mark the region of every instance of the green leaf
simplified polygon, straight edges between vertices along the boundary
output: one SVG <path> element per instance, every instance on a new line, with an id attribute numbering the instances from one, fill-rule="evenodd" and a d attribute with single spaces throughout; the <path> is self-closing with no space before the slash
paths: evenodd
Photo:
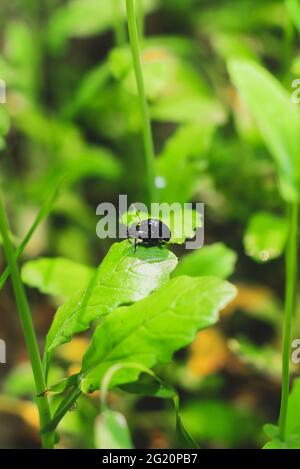
<path id="1" fill-rule="evenodd" d="M 126 420 L 123 414 L 107 409 L 96 419 L 95 426 L 95 445 L 97 449 L 134 449 L 131 437 Z"/>
<path id="2" fill-rule="evenodd" d="M 52 118 L 46 115 L 39 109 L 33 106 L 29 106 L 19 112 L 15 117 L 15 123 L 18 129 L 35 142 L 48 149 L 52 159 L 48 163 L 49 171 L 34 184 L 37 187 L 36 192 L 41 193 L 46 190 L 48 186 L 52 187 L 56 180 L 61 178 L 63 174 L 66 174 L 68 181 L 73 183 L 87 177 L 98 177 L 110 180 L 115 180 L 121 175 L 121 165 L 113 153 L 108 148 L 88 144 L 83 137 L 79 129 L 75 125 Z"/>
<path id="3" fill-rule="evenodd" d="M 7 111 L 3 106 L 1 103 L 0 108 L 0 136 L 5 136 L 9 130 L 10 124 L 9 116 Z M 1 87 L 1 82 L 0 85 Z"/>
<path id="4" fill-rule="evenodd" d="M 63 258 L 40 258 L 40 259 L 27 262 L 22 269 L 22 281 L 31 287 L 37 288 L 43 293 L 60 297 L 67 299 L 87 285 L 93 276 L 95 269 L 85 265 Z"/>
<path id="5" fill-rule="evenodd" d="M 87 73 L 82 79 L 77 90 L 75 91 L 74 96 L 71 102 L 67 106 L 64 112 L 68 117 L 73 117 L 83 108 L 87 105 L 93 102 L 95 98 L 101 91 L 104 87 L 110 77 L 109 73 L 109 69 L 106 63 L 101 63 L 100 65 L 87 72 Z"/>
<path id="6" fill-rule="evenodd" d="M 259 65 L 254 62 L 245 60 L 231 60 L 229 63 L 229 71 L 232 79 L 252 113 L 257 123 L 263 139 L 268 149 L 277 163 L 281 194 L 286 201 L 294 201 L 298 199 L 299 195 L 300 169 L 299 158 L 300 128 L 300 115 L 299 110 L 296 106 L 292 104 L 290 95 L 282 86 L 269 72 Z"/>
<path id="7" fill-rule="evenodd" d="M 54 14 L 49 22 L 48 33 L 49 42 L 53 50 L 57 51 L 64 46 L 65 42 L 71 38 L 89 37 L 106 31 L 114 25 L 114 14 L 115 10 L 112 1 L 102 0 L 74 0 L 56 9 Z M 150 11 L 156 6 L 157 0 L 146 0 L 145 5 L 146 11 Z M 122 13 L 125 21 L 125 5 L 122 10 Z"/>
<path id="8" fill-rule="evenodd" d="M 280 440 L 279 438 L 275 438 L 269 442 L 268 442 L 264 445 L 263 449 L 300 449 L 300 438 L 297 436 L 288 436 L 285 441 Z"/>
<path id="9" fill-rule="evenodd" d="M 10 121 L 8 113 L 1 103 L 0 104 L 0 151 L 5 145 L 5 141 L 3 137 L 5 137 L 9 130 L 10 126 Z M 1 79 L 0 81 L 0 88 L 1 86 Z"/>
<path id="10" fill-rule="evenodd" d="M 109 313 L 120 305 L 133 303 L 140 300 L 168 281 L 170 272 L 175 269 L 177 262 L 177 257 L 166 249 L 154 248 L 149 249 L 141 247 L 134 253 L 133 246 L 126 240 L 113 245 L 92 278 L 86 289 L 75 294 L 63 305 L 57 311 L 54 320 L 47 336 L 46 345 L 46 355 L 58 346 L 71 340 L 73 335 L 87 329 L 91 321 L 95 320 Z"/>
<path id="11" fill-rule="evenodd" d="M 159 183 L 159 198 L 165 202 L 179 202 L 184 203 L 193 198 L 197 192 L 199 181 L 199 174 L 203 173 L 207 166 L 207 161 L 206 156 L 211 143 L 214 129 L 214 125 L 210 124 L 202 125 L 194 124 L 180 126 L 168 140 L 161 154 L 157 160 L 157 179 Z"/>
<path id="12" fill-rule="evenodd" d="M 216 276 L 223 279 L 228 278 L 234 271 L 235 265 L 237 258 L 236 253 L 221 243 L 216 243 L 194 251 L 190 254 L 188 254 L 181 259 L 178 266 L 172 276 L 189 275 L 194 277 L 199 276 Z"/>
<path id="13" fill-rule="evenodd" d="M 286 219 L 266 212 L 259 212 L 252 216 L 248 224 L 244 238 L 244 243 L 246 254 L 258 262 L 265 262 L 271 260 L 280 256 L 284 251 L 288 233 L 288 225 Z"/>
<path id="14" fill-rule="evenodd" d="M 197 331 L 205 328 L 215 323 L 218 318 L 218 311 L 226 305 L 235 295 L 235 288 L 228 283 L 213 277 L 192 278 L 186 277 L 179 277 L 170 281 L 165 287 L 154 293 L 147 298 L 131 306 L 120 308 L 111 315 L 107 316 L 97 328 L 95 332 L 90 346 L 83 357 L 82 369 L 80 374 L 81 388 L 84 392 L 92 392 L 97 389 L 105 374 L 110 367 L 117 363 L 134 362 L 151 369 L 157 363 L 169 363 L 174 352 L 190 343 L 195 336 Z M 140 373 L 139 369 L 121 369 L 112 379 L 112 387 L 136 380 Z"/>
<path id="15" fill-rule="evenodd" d="M 300 8 L 299 1 L 297 0 L 285 0 L 285 3 L 287 8 L 289 12 L 293 22 L 295 26 L 298 30 L 300 33 Z"/>
<path id="16" fill-rule="evenodd" d="M 181 412 L 182 418 L 192 434 L 200 443 L 209 441 L 211 445 L 218 447 L 226 448 L 245 447 L 244 445 L 254 444 L 255 446 L 260 440 L 260 431 L 262 423 L 258 415 L 250 408 L 243 404 L 236 405 L 228 400 L 208 399 L 204 398 L 186 402 L 182 407 Z"/>
<path id="17" fill-rule="evenodd" d="M 286 427 L 286 431 L 288 435 L 298 434 L 299 442 L 300 444 L 300 378 L 298 378 L 294 381 L 292 389 L 289 396 L 288 407 Z"/>
<path id="18" fill-rule="evenodd" d="M 265 424 L 263 427 L 264 432 L 269 438 L 274 439 L 278 437 L 279 435 L 279 430 L 278 426 L 271 424 Z"/>
<path id="19" fill-rule="evenodd" d="M 23 396 L 35 396 L 35 384 L 31 366 L 29 362 L 23 362 L 15 367 L 6 375 L 2 386 L 3 392 L 7 395 L 20 397 Z M 49 379 L 55 381 L 61 380 L 63 375 L 63 371 L 56 367 L 51 367 L 49 374 Z"/>

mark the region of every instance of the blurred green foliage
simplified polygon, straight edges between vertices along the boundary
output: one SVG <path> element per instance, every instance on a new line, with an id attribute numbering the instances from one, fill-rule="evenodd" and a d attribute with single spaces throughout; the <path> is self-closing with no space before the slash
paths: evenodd
<path id="1" fill-rule="evenodd" d="M 269 439 L 268 447 L 299 445 L 299 426 L 293 417 L 299 414 L 299 382 L 295 381 L 290 400 L 288 442 L 278 442 L 278 429 L 269 426 L 266 438 L 261 431 L 263 422 L 277 422 L 280 373 L 280 327 L 284 271 L 282 254 L 287 240 L 283 200 L 297 199 L 299 192 L 299 106 L 291 104 L 292 81 L 300 76 L 299 49 L 300 11 L 296 0 L 184 0 L 145 0 L 145 32 L 142 59 L 155 143 L 158 193 L 161 202 L 205 202 L 205 237 L 207 245 L 201 250 L 185 254 L 179 244 L 174 249 L 181 259 L 174 275 L 230 277 L 240 287 L 236 300 L 223 312 L 218 327 L 224 358 L 210 357 L 205 374 L 190 368 L 190 347 L 176 354 L 171 367 L 158 365 L 159 376 L 168 378 L 181 395 L 182 421 L 202 447 L 260 447 Z M 62 179 L 63 187 L 55 201 L 52 213 L 39 227 L 23 253 L 23 282 L 39 290 L 29 290 L 35 321 L 40 337 L 46 334 L 56 305 L 63 313 L 86 298 L 84 291 L 92 275 L 106 268 L 101 262 L 111 243 L 96 238 L 96 205 L 102 201 L 116 202 L 120 193 L 127 193 L 131 202 L 145 199 L 146 186 L 139 106 L 128 44 L 116 44 L 116 13 L 110 0 L 3 0 L 1 4 L 0 79 L 6 82 L 6 104 L 0 104 L 0 179 L 8 206 L 16 246 L 23 238 L 39 208 Z M 168 402 L 137 394 L 125 394 L 121 389 L 111 392 L 111 405 L 115 412 L 105 416 L 108 421 L 106 439 L 115 439 L 114 426 L 125 414 L 135 447 L 175 447 L 177 443 L 174 427 L 174 413 Z M 13 307 L 9 287 L 2 289 L 0 335 L 18 344 L 6 368 L 1 366 L 0 411 L 9 414 L 13 408 L 26 427 L 37 431 L 32 408 L 19 407 L 7 399 L 8 395 L 28 405 L 32 391 L 32 379 L 16 324 L 11 318 Z M 81 307 L 70 329 L 62 328 L 60 321 L 54 322 L 57 350 L 48 376 L 51 384 L 79 372 L 81 359 L 88 345 L 88 334 L 74 339 L 70 344 L 61 345 L 102 315 L 98 305 L 102 292 L 92 291 L 90 307 L 97 305 L 90 317 Z M 68 412 L 59 425 L 62 447 L 100 447 L 104 444 L 95 429 L 104 427 L 97 396 L 81 395 L 75 412 Z M 169 253 L 165 270 L 160 263 L 156 278 L 139 278 L 138 301 L 146 295 L 166 281 L 175 266 L 175 256 Z M 18 420 L 11 441 L 1 440 L 0 446 L 29 446 L 37 443 L 30 432 L 25 432 Z M 114 307 L 132 302 L 134 279 L 121 276 L 117 287 L 129 286 L 123 298 L 109 297 Z M 210 338 L 206 349 L 203 335 L 203 351 L 197 341 L 202 361 L 221 345 Z M 117 439 L 119 446 L 129 442 L 127 431 Z M 53 409 L 60 407 L 60 396 L 52 395 Z M 125 27 L 125 5 L 120 10 L 121 28 Z M 296 332 L 300 330 L 300 310 L 294 319 Z M 132 307 L 137 315 L 142 314 L 137 303 Z"/>

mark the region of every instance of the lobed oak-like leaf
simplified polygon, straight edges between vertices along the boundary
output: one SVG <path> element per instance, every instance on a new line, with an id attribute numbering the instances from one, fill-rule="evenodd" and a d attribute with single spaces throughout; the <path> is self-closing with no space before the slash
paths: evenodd
<path id="1" fill-rule="evenodd" d="M 38 289 L 43 293 L 61 297 L 66 299 L 72 296 L 76 292 L 86 286 L 89 282 L 94 273 L 94 268 L 63 258 L 40 258 L 40 259 L 29 261 L 22 267 L 22 278 L 23 282 L 30 286 Z"/>
<path id="2" fill-rule="evenodd" d="M 213 277 L 194 278 L 183 276 L 171 280 L 165 287 L 154 293 L 147 298 L 131 306 L 120 308 L 111 315 L 107 316 L 95 331 L 91 344 L 84 356 L 80 377 L 81 389 L 85 392 L 92 392 L 98 388 L 107 370 L 113 365 L 119 363 L 134 362 L 150 368 L 159 363 L 166 363 L 170 361 L 174 352 L 192 342 L 197 332 L 215 323 L 218 318 L 218 311 L 224 307 L 235 295 L 235 287 L 228 283 Z M 138 377 L 141 371 L 129 368 L 120 370 L 112 379 L 111 387 L 135 381 Z"/>
<path id="3" fill-rule="evenodd" d="M 174 270 L 177 264 L 177 259 L 175 255 L 166 249 L 154 248 L 148 249 L 140 245 L 135 253 L 130 241 L 126 240 L 120 243 L 115 243 L 111 248 L 98 269 L 96 271 L 87 287 L 75 294 L 57 310 L 46 340 L 46 356 L 56 347 L 71 340 L 72 336 L 87 329 L 91 322 L 109 313 L 118 306 L 130 304 L 146 297 L 150 293 L 168 281 L 170 273 Z"/>
<path id="4" fill-rule="evenodd" d="M 222 243 L 214 243 L 192 252 L 183 257 L 180 261 L 178 267 L 172 276 L 186 275 L 195 276 L 217 276 L 218 278 L 227 279 L 234 271 L 237 258 L 237 254 L 232 250 Z"/>

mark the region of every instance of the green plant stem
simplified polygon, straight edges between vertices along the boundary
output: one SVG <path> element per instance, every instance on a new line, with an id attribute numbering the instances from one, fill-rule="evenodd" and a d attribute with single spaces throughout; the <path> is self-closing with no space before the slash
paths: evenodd
<path id="1" fill-rule="evenodd" d="M 77 400 L 81 393 L 80 387 L 74 386 L 67 395 L 61 402 L 56 411 L 55 414 L 50 422 L 48 422 L 46 426 L 42 428 L 42 432 L 41 430 L 42 435 L 47 432 L 51 432 L 55 430 L 58 425 L 63 418 Z"/>
<path id="2" fill-rule="evenodd" d="M 36 392 L 36 396 L 42 394 L 46 387 L 42 367 L 41 359 L 36 338 L 31 315 L 25 291 L 21 280 L 13 246 L 9 236 L 9 227 L 5 211 L 0 193 L 0 230 L 3 240 L 3 244 L 5 255 L 11 271 L 12 281 L 17 305 L 21 323 L 27 347 L 30 359 L 35 382 Z M 47 396 L 36 397 L 37 406 L 39 412 L 41 428 L 51 421 L 51 414 Z M 53 448 L 54 440 L 53 434 L 48 433 L 44 435 L 41 435 L 43 448 Z"/>
<path id="3" fill-rule="evenodd" d="M 59 184 L 51 194 L 39 211 L 33 223 L 26 234 L 24 238 L 20 244 L 15 251 L 14 256 L 15 254 L 15 260 L 17 260 L 23 252 L 34 233 L 37 228 L 42 221 L 50 212 L 52 208 L 58 194 L 61 185 L 61 181 Z M 6 282 L 11 272 L 10 266 L 8 265 L 2 274 L 0 278 L 0 290 L 2 289 Z"/>
<path id="4" fill-rule="evenodd" d="M 144 32 L 144 0 L 138 0 L 137 7 L 137 16 L 138 30 L 141 40 L 143 40 Z"/>
<path id="5" fill-rule="evenodd" d="M 283 79 L 288 86 L 291 81 L 291 65 L 293 57 L 293 49 L 295 34 L 295 30 L 292 18 L 288 7 L 286 7 L 286 18 L 284 28 L 284 33 L 283 50 L 282 54 L 283 60 L 282 66 L 283 70 Z"/>
<path id="6" fill-rule="evenodd" d="M 296 304 L 297 267 L 298 247 L 298 203 L 288 204 L 288 211 L 289 233 L 286 251 L 286 281 L 285 304 L 284 330 L 283 335 L 282 369 L 282 387 L 279 425 L 280 439 L 285 440 L 286 423 L 288 404 L 290 381 L 290 360 L 292 336 L 292 322 Z"/>
<path id="7" fill-rule="evenodd" d="M 144 148 L 146 160 L 147 176 L 148 198 L 149 203 L 156 201 L 155 174 L 155 159 L 153 138 L 149 110 L 146 95 L 140 54 L 139 35 L 137 25 L 134 0 L 126 0 L 129 35 L 135 74 L 138 91 L 140 105 L 143 123 L 143 132 Z"/>
<path id="8" fill-rule="evenodd" d="M 114 27 L 115 45 L 119 47 L 125 44 L 126 40 L 126 33 L 121 8 L 122 4 L 120 0 L 112 0 L 113 2 L 113 9 Z"/>

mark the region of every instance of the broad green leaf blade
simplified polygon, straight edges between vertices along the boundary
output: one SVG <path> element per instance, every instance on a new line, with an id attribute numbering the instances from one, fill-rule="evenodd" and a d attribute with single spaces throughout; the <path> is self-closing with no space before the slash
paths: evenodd
<path id="1" fill-rule="evenodd" d="M 168 281 L 170 272 L 174 270 L 177 264 L 177 257 L 166 249 L 141 247 L 134 253 L 133 247 L 128 240 L 114 244 L 92 278 L 86 289 L 75 294 L 63 305 L 57 310 L 54 320 L 47 336 L 46 345 L 46 355 L 58 346 L 71 340 L 73 335 L 87 329 L 91 321 L 95 320 L 109 313 L 120 305 L 129 304 L 142 299 Z"/>
<path id="2" fill-rule="evenodd" d="M 81 377 L 81 389 L 85 392 L 92 392 L 98 388 L 107 370 L 116 363 L 133 362 L 138 363 L 150 369 L 158 363 L 169 363 L 174 352 L 192 342 L 198 330 L 208 327 L 216 322 L 218 318 L 218 311 L 224 307 L 235 295 L 235 287 L 219 279 L 211 277 L 194 278 L 184 277 L 179 277 L 170 281 L 165 287 L 154 293 L 147 298 L 131 306 L 120 308 L 111 315 L 107 316 L 95 331 L 91 344 L 83 358 Z M 121 370 L 113 377 L 111 385 L 115 386 L 134 381 L 138 378 L 141 371 L 129 368 Z"/>
<path id="3" fill-rule="evenodd" d="M 167 399 L 176 397 L 176 392 L 172 386 L 163 381 L 151 370 L 138 363 L 130 362 L 126 362 L 124 363 L 118 363 L 109 368 L 104 376 L 100 386 L 101 390 L 101 400 L 104 406 L 107 404 L 107 395 L 112 383 L 114 375 L 122 369 L 134 369 L 139 371 L 140 373 L 138 380 L 134 383 L 128 383 L 119 387 L 123 390 L 127 392 L 160 398 Z"/>
<path id="4" fill-rule="evenodd" d="M 95 444 L 96 448 L 101 449 L 133 449 L 133 445 L 131 437 L 127 423 L 124 415 L 118 412 L 112 411 L 107 409 L 96 419 L 95 426 Z"/>
<path id="5" fill-rule="evenodd" d="M 22 269 L 22 278 L 23 282 L 31 287 L 37 288 L 43 293 L 60 297 L 67 299 L 87 285 L 91 279 L 94 273 L 94 269 L 88 266 L 63 258 L 40 258 L 40 259 L 27 262 Z"/>
<path id="6" fill-rule="evenodd" d="M 263 427 L 264 432 L 269 438 L 274 439 L 278 437 L 279 435 L 279 430 L 278 426 L 271 424 L 265 424 Z"/>
<path id="7" fill-rule="evenodd" d="M 13 368 L 5 377 L 2 383 L 2 392 L 7 395 L 21 398 L 22 397 L 35 394 L 35 384 L 31 366 L 29 362 L 23 362 Z M 49 374 L 49 379 L 52 381 L 56 381 L 61 380 L 63 375 L 63 371 L 56 367 L 51 367 Z"/>
<path id="8" fill-rule="evenodd" d="M 160 200 L 171 203 L 176 202 L 184 203 L 189 200 L 192 200 L 198 190 L 199 180 L 199 175 L 207 168 L 207 161 L 206 156 L 211 143 L 215 126 L 209 123 L 205 125 L 193 124 L 180 126 L 168 140 L 161 154 L 157 159 L 157 180 Z"/>
<path id="9" fill-rule="evenodd" d="M 265 262 L 271 260 L 280 256 L 284 251 L 288 233 L 288 225 L 286 219 L 266 212 L 259 212 L 252 216 L 248 224 L 244 238 L 244 243 L 246 254 L 258 262 Z"/>
<path id="10" fill-rule="evenodd" d="M 256 445 L 261 441 L 261 437 L 260 433 L 262 425 L 260 416 L 255 413 L 251 407 L 241 403 L 237 404 L 224 398 L 223 399 L 217 398 L 210 399 L 197 397 L 193 400 L 188 400 L 181 408 L 181 416 L 185 424 L 193 436 L 200 445 L 208 441 L 217 447 L 226 448 L 242 448 L 249 444 Z"/>
<path id="11" fill-rule="evenodd" d="M 288 201 L 294 201 L 298 199 L 299 195 L 300 170 L 299 155 L 300 131 L 300 113 L 298 107 L 292 104 L 290 95 L 274 77 L 269 72 L 259 65 L 254 62 L 245 60 L 231 60 L 229 63 L 229 70 L 232 80 L 244 99 L 246 104 L 251 111 L 257 123 L 264 141 L 277 164 L 281 193 L 284 199 Z"/>
<path id="12" fill-rule="evenodd" d="M 194 277 L 199 276 L 215 276 L 224 279 L 228 278 L 234 271 L 235 265 L 237 258 L 236 253 L 221 243 L 216 243 L 194 251 L 190 254 L 188 254 L 181 259 L 178 266 L 172 276 L 189 275 Z"/>
<path id="13" fill-rule="evenodd" d="M 74 117 L 78 112 L 88 104 L 93 101 L 99 92 L 103 89 L 110 77 L 109 69 L 106 63 L 101 63 L 101 64 L 89 71 L 87 73 L 82 79 L 80 83 L 78 88 L 74 94 L 72 101 L 67 105 L 64 112 L 66 116 L 70 117 Z"/>
<path id="14" fill-rule="evenodd" d="M 211 144 L 214 129 L 214 125 L 210 124 L 202 125 L 191 124 L 180 126 L 168 140 L 161 154 L 157 159 L 157 178 L 159 194 L 159 199 L 169 203 L 178 202 L 183 203 L 194 198 L 198 189 L 199 181 L 199 176 L 207 166 L 206 154 Z"/>
<path id="15" fill-rule="evenodd" d="M 289 437 L 284 441 L 283 441 L 278 438 L 276 438 L 269 442 L 264 445 L 263 449 L 271 449 L 269 450 L 276 449 L 300 449 L 300 441 L 298 437 L 297 436 L 295 437 Z"/>

